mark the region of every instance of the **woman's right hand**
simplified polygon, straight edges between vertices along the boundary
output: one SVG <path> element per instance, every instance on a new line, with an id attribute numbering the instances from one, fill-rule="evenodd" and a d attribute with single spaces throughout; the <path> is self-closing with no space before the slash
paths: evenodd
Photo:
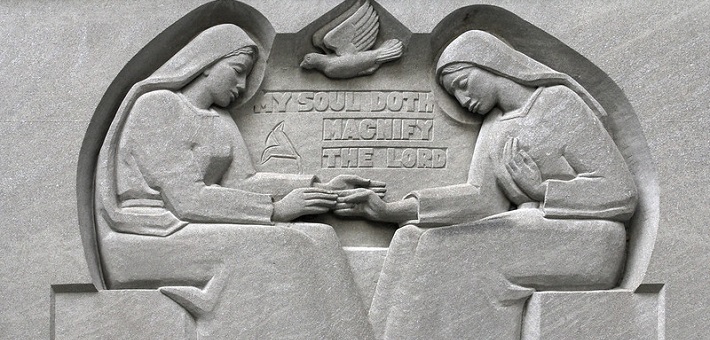
<path id="1" fill-rule="evenodd" d="M 272 221 L 277 222 L 287 222 L 295 219 L 301 216 L 306 215 L 325 213 L 335 206 L 337 202 L 338 194 L 326 189 L 311 187 L 306 187 L 293 190 L 280 200 L 275 202 L 272 217 Z"/>
<path id="2" fill-rule="evenodd" d="M 542 178 L 541 172 L 536 163 L 530 155 L 520 147 L 518 139 L 513 137 L 504 145 L 503 155 L 506 168 L 513 180 L 524 193 L 534 200 L 540 202 L 544 200 L 546 189 L 546 185 Z"/>

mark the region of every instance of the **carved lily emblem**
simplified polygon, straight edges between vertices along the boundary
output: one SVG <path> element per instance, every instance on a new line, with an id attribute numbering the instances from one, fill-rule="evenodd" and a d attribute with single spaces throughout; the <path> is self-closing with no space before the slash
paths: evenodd
<path id="1" fill-rule="evenodd" d="M 299 172 L 301 169 L 301 157 L 298 153 L 287 135 L 284 131 L 284 121 L 281 121 L 275 126 L 267 136 L 265 142 L 266 147 L 262 153 L 261 158 L 261 163 L 262 165 L 273 158 L 292 159 L 297 161 Z"/>

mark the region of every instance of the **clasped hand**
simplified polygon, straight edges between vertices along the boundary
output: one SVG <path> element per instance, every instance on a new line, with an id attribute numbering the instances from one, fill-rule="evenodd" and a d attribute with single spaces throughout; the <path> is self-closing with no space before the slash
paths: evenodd
<path id="1" fill-rule="evenodd" d="M 363 217 L 368 219 L 381 221 L 386 220 L 389 213 L 387 203 L 383 201 L 381 196 L 371 190 L 361 188 L 359 189 L 344 190 L 339 193 L 338 203 L 334 206 L 334 213 L 339 216 L 356 217 Z"/>
<path id="2" fill-rule="evenodd" d="M 382 200 L 382 195 L 372 190 L 360 188 L 358 189 L 344 190 L 339 193 L 338 202 L 333 210 L 335 214 L 340 216 L 365 218 L 370 220 L 395 223 L 400 224 L 418 219 L 418 201 L 413 197 L 406 198 L 402 200 L 393 202 L 386 202 Z"/>
<path id="3" fill-rule="evenodd" d="M 313 187 L 298 188 L 292 191 L 278 201 L 274 202 L 274 209 L 272 217 L 272 221 L 284 222 L 293 220 L 304 215 L 321 214 L 335 208 L 338 201 L 339 192 L 346 190 L 352 190 L 357 188 L 371 192 L 379 197 L 383 197 L 386 191 L 384 182 L 370 180 L 354 175 L 340 175 L 325 183 L 315 183 Z"/>
<path id="4" fill-rule="evenodd" d="M 508 172 L 517 186 L 527 195 L 534 200 L 540 202 L 544 200 L 546 186 L 542 179 L 541 173 L 536 163 L 530 155 L 519 146 L 518 138 L 513 137 L 505 144 L 503 152 L 503 161 Z"/>

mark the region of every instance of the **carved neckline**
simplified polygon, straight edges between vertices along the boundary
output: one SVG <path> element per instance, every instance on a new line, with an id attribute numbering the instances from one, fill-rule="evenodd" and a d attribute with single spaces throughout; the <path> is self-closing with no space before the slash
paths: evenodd
<path id="1" fill-rule="evenodd" d="M 538 87 L 523 106 L 522 108 L 506 113 L 505 112 L 500 116 L 500 120 L 505 120 L 522 117 L 526 116 L 537 99 L 544 88 L 545 87 Z"/>
<path id="2" fill-rule="evenodd" d="M 178 96 L 183 102 L 185 104 L 194 112 L 198 115 L 201 116 L 219 116 L 219 114 L 212 106 L 208 109 L 201 109 L 197 107 L 189 101 L 189 99 L 180 91 L 178 91 L 177 94 Z"/>

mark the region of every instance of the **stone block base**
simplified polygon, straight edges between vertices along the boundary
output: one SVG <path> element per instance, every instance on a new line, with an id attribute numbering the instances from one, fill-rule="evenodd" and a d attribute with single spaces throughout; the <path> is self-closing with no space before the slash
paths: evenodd
<path id="1" fill-rule="evenodd" d="M 636 340 L 665 339 L 664 292 L 662 285 L 642 285 L 637 291 L 621 290 L 566 292 L 535 292 L 527 303 L 523 320 L 521 340 L 557 340 L 564 339 L 587 340 Z M 184 309 L 156 290 L 94 290 L 92 285 L 53 286 L 52 325 L 52 339 L 180 339 L 191 340 L 196 338 L 196 328 L 193 319 Z M 350 260 L 358 264 L 355 268 L 381 265 L 381 251 L 357 249 Z M 371 299 L 372 284 L 376 284 L 376 277 L 366 277 L 359 273 L 359 288 L 363 291 L 365 300 Z"/>
<path id="2" fill-rule="evenodd" d="M 194 339 L 196 332 L 193 319 L 184 309 L 157 290 L 109 290 L 95 291 L 92 285 L 67 285 L 53 288 L 52 325 L 52 339 L 57 340 L 94 339 L 130 340 L 149 339 Z"/>
<path id="3" fill-rule="evenodd" d="M 529 299 L 523 321 L 522 340 L 557 340 L 561 339 L 594 340 L 665 339 L 664 332 L 665 309 L 664 304 L 664 291 L 662 285 L 643 285 L 635 291 L 621 290 L 570 292 L 537 292 Z"/>

